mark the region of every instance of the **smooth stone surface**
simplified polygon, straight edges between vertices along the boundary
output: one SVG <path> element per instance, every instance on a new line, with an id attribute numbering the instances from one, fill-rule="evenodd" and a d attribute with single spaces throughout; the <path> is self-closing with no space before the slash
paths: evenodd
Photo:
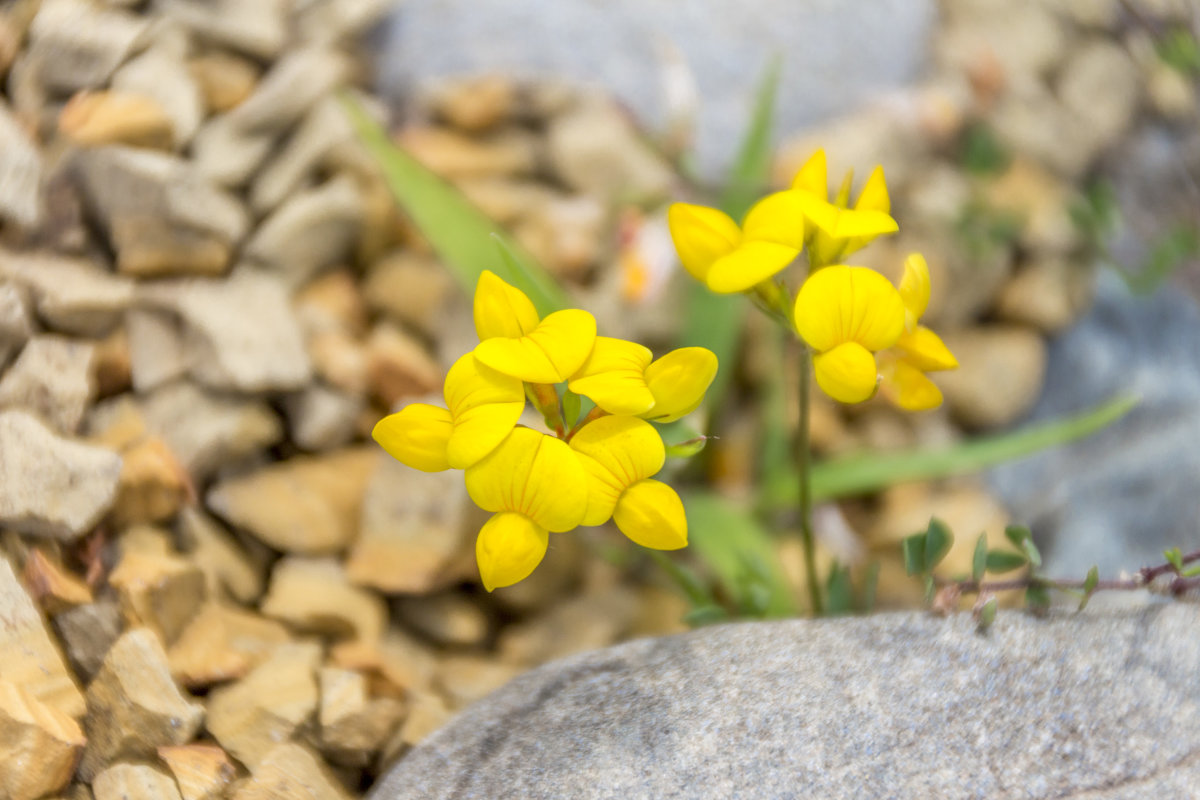
<path id="1" fill-rule="evenodd" d="M 917 612 L 813 621 L 800 620 L 720 626 L 672 637 L 634 642 L 560 661 L 524 675 L 467 710 L 402 759 L 369 795 L 370 800 L 453 798 L 641 798 L 1082 797 L 1099 800 L 1189 796 L 1200 779 L 1200 683 L 1200 640 L 1190 634 L 1200 622 L 1200 606 L 1178 603 L 1037 619 L 1020 612 L 1003 612 L 988 635 L 977 635 L 969 614 L 944 619 Z"/>
<path id="2" fill-rule="evenodd" d="M 663 130 L 669 111 L 663 92 L 668 79 L 664 51 L 674 45 L 693 71 L 699 106 L 696 146 L 700 166 L 707 174 L 717 174 L 730 163 L 749 119 L 756 85 L 773 52 L 783 55 L 780 97 L 794 100 L 778 103 L 777 131 L 788 132 L 850 110 L 910 81 L 925 63 L 936 4 L 928 0 L 864 0 L 850 4 L 841 0 L 773 0 L 749 4 L 735 0 L 706 0 L 682 5 L 671 0 L 614 0 L 604 3 L 576 0 L 546 3 L 535 0 L 408 0 L 392 16 L 381 42 L 380 79 L 384 95 L 400 96 L 410 86 L 433 78 L 490 72 L 505 72 L 596 84 L 609 88 L 653 130 Z M 520 36 L 496 35 L 500 31 L 520 31 Z"/>
<path id="3" fill-rule="evenodd" d="M 1150 297 L 1134 297 L 1110 270 L 1100 273 L 1095 307 L 1073 328 L 1049 344 L 1045 385 L 1028 422 L 1046 421 L 1078 413 L 1123 393 L 1140 397 L 1139 405 L 1122 420 L 1094 435 L 997 468 L 990 473 L 990 483 L 1019 521 L 1030 525 L 1043 551 L 1046 573 L 1082 576 L 1091 564 L 1098 564 L 1102 578 L 1162 561 L 1162 550 L 1175 546 L 1187 551 L 1200 547 L 1196 475 L 1200 473 L 1200 363 L 1200 311 L 1191 297 L 1170 286 Z"/>

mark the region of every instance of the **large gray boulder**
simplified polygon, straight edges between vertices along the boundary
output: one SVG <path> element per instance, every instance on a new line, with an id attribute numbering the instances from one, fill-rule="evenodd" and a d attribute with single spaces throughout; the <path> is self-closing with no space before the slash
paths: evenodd
<path id="1" fill-rule="evenodd" d="M 395 765 L 369 796 L 370 800 L 500 798 L 927 798 L 1178 798 L 1195 796 L 1200 773 L 1200 606 L 1178 602 L 1038 619 L 1018 611 L 1003 612 L 989 633 L 978 635 L 968 615 L 942 619 L 915 612 L 857 618 L 725 625 L 667 638 L 638 641 L 556 662 L 525 675 L 470 708 Z"/>

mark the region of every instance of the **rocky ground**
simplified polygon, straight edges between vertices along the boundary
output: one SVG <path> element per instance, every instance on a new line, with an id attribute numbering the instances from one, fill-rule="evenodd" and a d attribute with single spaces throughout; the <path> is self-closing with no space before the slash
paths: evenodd
<path id="1" fill-rule="evenodd" d="M 456 476 L 415 474 L 382 455 L 366 434 L 394 406 L 435 391 L 470 328 L 466 302 L 420 236 L 395 208 L 377 170 L 354 140 L 333 93 L 371 82 L 361 35 L 389 10 L 383 0 L 91 2 L 84 0 L 14 0 L 0 16 L 0 525 L 0 762 L 0 797 L 235 798 L 356 796 L 392 761 L 470 702 L 542 662 L 631 637 L 680 631 L 685 602 L 644 568 L 617 566 L 595 554 L 618 541 L 606 531 L 562 540 L 530 581 L 489 596 L 477 583 L 471 547 L 479 523 Z M 944 380 L 946 408 L 914 419 L 875 403 L 851 410 L 817 403 L 814 439 L 821 454 L 951 440 L 1012 424 L 1033 406 L 1043 382 L 1048 337 L 1071 326 L 1090 303 L 1094 244 L 1072 215 L 1090 177 L 1143 120 L 1195 127 L 1195 77 L 1159 57 L 1155 36 L 1186 19 L 1182 3 L 944 2 L 925 78 L 867 107 L 799 133 L 781 147 L 774 176 L 783 182 L 816 145 L 826 146 L 834 169 L 885 164 L 903 235 L 864 254 L 888 272 L 913 248 L 929 256 L 936 292 L 929 314 L 964 366 Z M 667 145 L 643 136 L 610 96 L 560 82 L 492 76 L 416 87 L 393 112 L 398 140 L 520 239 L 614 332 L 664 345 L 679 322 L 668 310 L 682 283 L 662 251 L 665 203 L 700 194 Z M 977 479 L 905 486 L 824 513 L 826 552 L 882 560 L 881 605 L 914 605 L 921 590 L 897 575 L 896 542 L 936 513 L 957 529 L 999 536 L 1010 516 Z M 748 401 L 722 417 L 712 480 L 733 493 L 751 483 L 761 421 Z M 739 396 L 753 400 L 777 370 L 751 337 L 737 374 Z M 639 268 L 653 278 L 640 289 L 630 281 Z"/>

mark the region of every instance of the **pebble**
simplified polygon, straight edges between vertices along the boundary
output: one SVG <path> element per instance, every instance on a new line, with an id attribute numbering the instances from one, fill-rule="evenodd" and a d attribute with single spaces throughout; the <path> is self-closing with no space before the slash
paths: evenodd
<path id="1" fill-rule="evenodd" d="M 4 368 L 12 356 L 18 353 L 33 332 L 33 325 L 25 294 L 18 286 L 10 282 L 0 280 L 0 371 Z"/>
<path id="2" fill-rule="evenodd" d="M 181 30 L 177 30 L 160 35 L 153 46 L 127 62 L 114 74 L 111 84 L 113 90 L 138 95 L 155 103 L 170 122 L 171 134 L 167 146 L 180 151 L 189 143 L 197 131 L 205 115 L 205 107 L 202 93 L 185 60 L 189 43 Z"/>
<path id="3" fill-rule="evenodd" d="M 5 679 L 0 679 L 0 757 L 7 766 L 0 773 L 0 794 L 11 800 L 35 800 L 64 788 L 70 780 L 76 763 L 86 741 L 78 723 L 68 715 L 44 703 L 20 686 Z"/>
<path id="4" fill-rule="evenodd" d="M 607 591 L 582 595 L 560 603 L 533 618 L 505 627 L 499 638 L 497 646 L 502 659 L 509 664 L 535 665 L 583 651 L 597 649 L 611 645 L 627 633 L 637 612 L 637 598 L 632 590 L 621 586 Z"/>
<path id="5" fill-rule="evenodd" d="M 90 588 L 83 580 L 63 568 L 56 558 L 48 557 L 43 550 L 35 547 L 30 549 L 21 572 L 21 578 L 24 585 L 37 605 L 48 615 L 56 615 L 69 609 L 93 602 L 93 596 Z"/>
<path id="6" fill-rule="evenodd" d="M 338 98 L 328 97 L 318 103 L 305 116 L 284 147 L 265 165 L 255 179 L 250 192 L 250 205 L 259 214 L 265 214 L 279 206 L 309 178 L 328 153 L 337 146 L 356 138 Z"/>
<path id="7" fill-rule="evenodd" d="M 514 230 L 515 237 L 547 270 L 557 277 L 569 281 L 580 282 L 599 261 L 611 229 L 606 208 L 592 196 L 580 195 L 572 197 L 552 199 L 532 210 Z"/>
<path id="8" fill-rule="evenodd" d="M 187 560 L 168 554 L 153 554 L 138 552 L 125 552 L 108 578 L 109 584 L 116 590 L 126 623 L 130 626 L 143 626 L 156 634 L 165 646 L 170 646 L 179 636 L 198 611 L 206 597 L 206 585 L 203 573 L 198 566 Z"/>
<path id="9" fill-rule="evenodd" d="M 239 0 L 155 0 L 155 8 L 167 17 L 179 23 L 199 36 L 227 46 L 232 49 L 260 59 L 268 60 L 276 58 L 283 50 L 287 37 L 287 11 L 290 5 L 289 0 L 259 0 L 253 3 L 245 3 Z"/>
<path id="10" fill-rule="evenodd" d="M 501 75 L 485 75 L 473 78 L 443 81 L 427 90 L 425 99 L 434 114 L 456 129 L 472 133 L 479 133 L 512 119 L 520 107 L 517 86 L 511 78 Z"/>
<path id="11" fill-rule="evenodd" d="M 1071 207 L 1080 200 L 1069 185 L 1033 160 L 1017 156 L 1003 173 L 986 183 L 983 190 L 983 197 L 988 209 L 1003 215 L 1009 215 L 1020 222 L 1019 243 L 1033 251 L 1040 254 L 1059 253 L 1066 254 L 1075 252 L 1081 244 L 1080 229 L 1071 216 Z"/>
<path id="12" fill-rule="evenodd" d="M 325 44 L 339 42 L 352 44 L 393 8 L 392 0 L 316 0 L 292 9 L 292 19 L 298 37 L 301 41 Z"/>
<path id="13" fill-rule="evenodd" d="M 109 450 L 59 436 L 25 411 L 0 411 L 0 524 L 33 536 L 73 541 L 92 529 L 115 502 L 120 475 L 121 458 Z"/>
<path id="14" fill-rule="evenodd" d="M 264 576 L 242 545 L 219 523 L 198 509 L 190 506 L 182 509 L 177 519 L 177 531 L 184 553 L 206 574 L 209 597 L 216 598 L 226 594 L 242 604 L 253 604 L 262 594 L 264 587 Z"/>
<path id="15" fill-rule="evenodd" d="M 209 508 L 225 519 L 282 552 L 305 555 L 314 555 L 338 552 L 347 547 L 358 535 L 360 511 L 368 481 L 382 455 L 373 445 L 346 449 L 318 456 L 297 457 L 238 476 L 219 481 L 207 494 L 206 501 Z"/>
<path id="16" fill-rule="evenodd" d="M 41 182 L 43 173 L 42 157 L 35 145 L 2 100 L 0 100 L 0 219 L 26 229 L 36 228 L 42 218 L 43 214 Z"/>
<path id="17" fill-rule="evenodd" d="M 466 491 L 460 476 L 454 472 L 426 473 L 413 470 L 386 456 L 381 458 L 368 484 L 362 501 L 361 528 L 346 560 L 346 572 L 352 582 L 388 593 L 424 594 L 451 582 L 450 568 L 456 557 L 473 542 L 475 531 L 469 528 Z"/>
<path id="18" fill-rule="evenodd" d="M 319 101 L 347 79 L 349 66 L 346 56 L 334 50 L 318 46 L 297 48 L 286 53 L 276 60 L 259 81 L 253 94 L 226 115 L 232 125 L 240 132 L 250 134 L 277 133 L 292 127 Z"/>
<path id="19" fill-rule="evenodd" d="M 217 185 L 228 188 L 241 187 L 258 170 L 275 147 L 278 136 L 277 132 L 248 133 L 239 129 L 230 113 L 209 118 L 201 127 L 194 138 L 191 150 L 191 162 L 197 172 Z"/>
<path id="20" fill-rule="evenodd" d="M 92 780 L 109 764 L 123 759 L 152 758 L 158 746 L 185 744 L 200 730 L 205 708 L 181 692 L 170 675 L 166 656 L 158 637 L 148 629 L 138 628 L 125 632 L 108 652 L 99 671 L 87 688 L 88 716 L 86 722 L 87 746 L 79 767 L 79 775 L 85 780 Z"/>
<path id="21" fill-rule="evenodd" d="M 5 278 L 28 290 L 36 317 L 54 331 L 86 337 L 102 337 L 116 327 L 133 301 L 134 285 L 130 279 L 115 275 L 89 260 L 36 252 L 17 252 L 0 249 L 0 278 Z"/>
<path id="22" fill-rule="evenodd" d="M 336 390 L 320 384 L 314 384 L 300 392 L 284 398 L 283 406 L 292 440 L 303 450 L 317 452 L 335 449 L 349 444 L 359 434 L 359 421 L 366 408 L 365 402 L 361 396 Z"/>
<path id="23" fill-rule="evenodd" d="M 523 671 L 523 667 L 497 662 L 494 658 L 474 655 L 453 655 L 442 659 L 435 682 L 452 709 L 461 709 L 481 699 L 507 683 Z"/>
<path id="24" fill-rule="evenodd" d="M 266 267 L 292 288 L 302 286 L 323 270 L 345 263 L 350 256 L 359 231 L 362 214 L 362 202 L 355 181 L 344 174 L 327 182 L 316 188 L 294 194 L 261 223 L 245 248 L 245 257 Z"/>
<path id="25" fill-rule="evenodd" d="M 218 800 L 226 796 L 227 790 L 237 775 L 236 767 L 225 752 L 219 747 L 209 744 L 190 744 L 186 745 L 159 747 L 156 753 L 173 775 L 182 800 Z"/>
<path id="26" fill-rule="evenodd" d="M 170 311 L 180 318 L 184 335 L 186 359 L 192 377 L 206 386 L 248 393 L 297 389 L 307 384 L 311 376 L 311 369 L 298 325 L 291 311 L 286 288 L 277 278 L 249 269 L 237 269 L 223 282 L 197 279 L 166 281 L 140 285 L 140 299 L 149 307 Z"/>
<path id="27" fill-rule="evenodd" d="M 375 593 L 350 584 L 341 563 L 331 558 L 307 558 L 288 556 L 275 563 L 266 597 L 261 605 L 263 614 L 282 620 L 297 630 L 341 637 L 349 637 L 362 642 L 378 642 L 387 624 L 387 609 L 381 597 Z"/>
<path id="28" fill-rule="evenodd" d="M 171 519 L 195 493 L 189 476 L 164 439 L 147 434 L 140 419 L 134 419 L 135 427 L 128 429 L 129 437 L 123 442 L 107 436 L 105 443 L 114 448 L 122 458 L 122 468 L 117 498 L 110 513 L 110 519 L 119 529 L 138 524 L 160 522 Z M 112 437 L 122 435 L 114 431 Z"/>
<path id="29" fill-rule="evenodd" d="M 329 331 L 341 331 L 358 338 L 366 333 L 368 322 L 368 311 L 355 274 L 346 268 L 327 273 L 310 282 L 293 296 L 294 309 L 304 332 L 310 336 Z"/>
<path id="30" fill-rule="evenodd" d="M 397 599 L 394 606 L 394 616 L 431 641 L 443 646 L 460 647 L 474 647 L 482 645 L 488 637 L 491 627 L 487 613 L 471 598 L 456 591 L 431 595 L 403 596 Z"/>
<path id="31" fill-rule="evenodd" d="M 1065 258 L 1051 256 L 1023 265 L 1001 291 L 996 301 L 996 314 L 1000 320 L 1032 326 L 1045 334 L 1053 334 L 1065 329 L 1081 317 L 1090 305 L 1093 293 L 1094 267 L 1081 265 Z"/>
<path id="32" fill-rule="evenodd" d="M 371 395 L 379 400 L 385 407 L 392 408 L 402 400 L 423 396 L 441 388 L 443 381 L 442 370 L 420 341 L 393 324 L 382 322 L 375 326 L 366 342 L 366 375 Z"/>
<path id="33" fill-rule="evenodd" d="M 368 683 L 364 675 L 357 671 L 326 667 L 318 671 L 321 701 L 318 713 L 319 735 L 322 753 L 338 764 L 360 768 L 366 766 L 383 747 L 404 717 L 405 705 L 391 697 L 373 698 L 369 696 Z"/>
<path id="34" fill-rule="evenodd" d="M 240 784 L 232 795 L 230 800 L 281 800 L 285 798 L 303 798 L 307 800 L 349 800 L 349 796 L 333 777 L 329 775 L 319 760 L 310 750 L 299 744 L 280 744 L 268 752 L 251 770 L 252 774 L 250 779 Z"/>
<path id="35" fill-rule="evenodd" d="M 0 409 L 18 409 L 31 413 L 58 433 L 70 435 L 78 430 L 86 409 L 96 393 L 92 369 L 95 347 L 92 343 L 74 340 L 54 335 L 38 335 L 30 339 L 11 366 L 0 376 Z"/>
<path id="36" fill-rule="evenodd" d="M 30 27 L 28 49 L 22 57 L 35 65 L 38 81 L 45 90 L 68 93 L 81 89 L 100 88 L 107 83 L 117 68 L 135 48 L 144 42 L 150 27 L 148 20 L 121 10 L 105 9 L 85 0 L 48 0 L 42 2 Z"/>
<path id="37" fill-rule="evenodd" d="M 1038 333 L 1028 328 L 1006 325 L 995 325 L 957 331 L 946 331 L 942 338 L 959 361 L 959 370 L 935 373 L 932 377 L 942 390 L 950 413 L 960 424 L 972 429 L 994 428 L 1013 423 L 1032 408 L 1041 388 L 1047 358 L 1045 342 Z"/>
<path id="38" fill-rule="evenodd" d="M 185 161 L 167 154 L 121 147 L 105 147 L 79 151 L 74 160 L 88 211 L 102 224 L 115 255 L 118 272 L 144 278 L 174 275 L 221 275 L 227 271 L 236 248 L 245 234 L 249 223 L 245 209 L 235 197 L 217 188 Z"/>
<path id="39" fill-rule="evenodd" d="M 259 80 L 260 70 L 254 62 L 231 53 L 219 51 L 198 55 L 188 61 L 188 68 L 199 89 L 206 109 L 211 113 L 222 114 L 233 109 L 253 93 Z"/>
<path id="40" fill-rule="evenodd" d="M 321 647 L 314 643 L 296 643 L 279 645 L 268 658 L 239 680 L 215 689 L 209 694 L 207 728 L 224 749 L 254 772 L 277 745 L 304 734 L 313 723 L 319 699 L 315 673 L 321 659 Z"/>
<path id="41" fill-rule="evenodd" d="M 91 784 L 95 800 L 182 800 L 178 787 L 171 776 L 156 768 L 144 764 L 118 763 L 109 767 L 95 777 Z"/>
<path id="42" fill-rule="evenodd" d="M 1132 126 L 1138 107 L 1143 82 L 1135 63 L 1119 44 L 1100 39 L 1096 39 L 1075 50 L 1067 60 L 1058 79 L 1057 94 L 1062 104 L 1078 121 L 1079 127 L 1102 148 L 1112 145 Z"/>
<path id="43" fill-rule="evenodd" d="M 363 290 L 364 299 L 370 308 L 427 335 L 433 333 L 437 324 L 446 313 L 447 302 L 455 290 L 455 284 L 445 267 L 432 257 L 405 249 L 398 251 L 378 261 L 369 270 Z"/>
<path id="44" fill-rule="evenodd" d="M 112 91 L 82 92 L 74 96 L 63 108 L 58 120 L 59 133 L 75 144 L 84 147 L 108 145 L 126 145 L 134 147 L 167 150 L 171 148 L 174 136 L 173 124 L 162 107 L 155 101 L 142 95 Z"/>
<path id="45" fill-rule="evenodd" d="M 54 615 L 53 623 L 71 666 L 76 674 L 86 681 L 90 681 L 99 669 L 107 652 L 120 635 L 123 628 L 122 614 L 116 598 L 110 595 L 104 595 L 94 602 L 77 606 Z"/>
<path id="46" fill-rule="evenodd" d="M 429 169 L 451 180 L 470 178 L 526 176 L 535 173 L 539 162 L 538 143 L 532 133 L 513 128 L 504 129 L 483 137 L 473 138 L 449 129 L 431 126 L 409 128 L 401 132 L 398 143 Z"/>
<path id="47" fill-rule="evenodd" d="M 278 647 L 290 642 L 292 637 L 282 624 L 241 608 L 216 602 L 209 602 L 200 609 L 170 648 L 167 656 L 172 676 L 182 685 L 190 689 L 203 689 L 211 685 L 241 678 L 272 655 Z"/>

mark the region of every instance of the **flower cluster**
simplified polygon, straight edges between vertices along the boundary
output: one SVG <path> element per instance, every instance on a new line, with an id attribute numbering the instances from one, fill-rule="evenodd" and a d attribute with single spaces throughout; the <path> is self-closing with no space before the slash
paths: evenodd
<path id="1" fill-rule="evenodd" d="M 610 519 L 633 541 L 650 549 L 673 550 L 687 545 L 687 525 L 682 502 L 673 489 L 652 477 L 663 468 L 667 449 L 652 423 L 671 422 L 697 408 L 717 371 L 717 357 L 703 348 L 679 348 L 654 361 L 650 350 L 633 342 L 598 336 L 593 315 L 578 309 L 558 311 L 541 318 L 527 296 L 489 271 L 481 273 L 474 299 L 474 320 L 480 343 L 451 367 L 444 382 L 445 408 L 417 402 L 381 419 L 372 436 L 390 454 L 407 465 L 425 471 L 464 469 L 467 494 L 483 509 L 494 513 L 477 535 L 476 554 L 483 583 L 488 590 L 518 582 L 529 575 L 545 556 L 550 533 L 603 524 Z M 529 398 L 554 434 L 550 435 L 519 424 Z M 583 397 L 595 406 L 583 414 Z"/>
<path id="2" fill-rule="evenodd" d="M 863 402 L 879 392 L 901 408 L 912 411 L 930 409 L 942 403 L 942 394 L 926 373 L 957 368 L 956 359 L 935 332 L 919 324 L 930 298 L 930 273 L 924 258 L 916 253 L 907 257 L 903 277 L 898 288 L 876 271 L 841 262 L 879 236 L 896 232 L 899 226 L 890 215 L 890 201 L 882 169 L 876 166 L 851 207 L 851 172 L 831 200 L 829 196 L 825 151 L 817 151 L 798 172 L 789 189 L 768 195 L 751 208 L 740 225 L 719 210 L 677 202 L 668 212 L 669 227 L 681 261 L 691 275 L 717 293 L 753 292 L 756 299 L 790 324 L 812 351 L 816 382 L 830 397 L 845 403 Z M 794 300 L 788 297 L 777 276 L 804 251 L 810 269 Z"/>

